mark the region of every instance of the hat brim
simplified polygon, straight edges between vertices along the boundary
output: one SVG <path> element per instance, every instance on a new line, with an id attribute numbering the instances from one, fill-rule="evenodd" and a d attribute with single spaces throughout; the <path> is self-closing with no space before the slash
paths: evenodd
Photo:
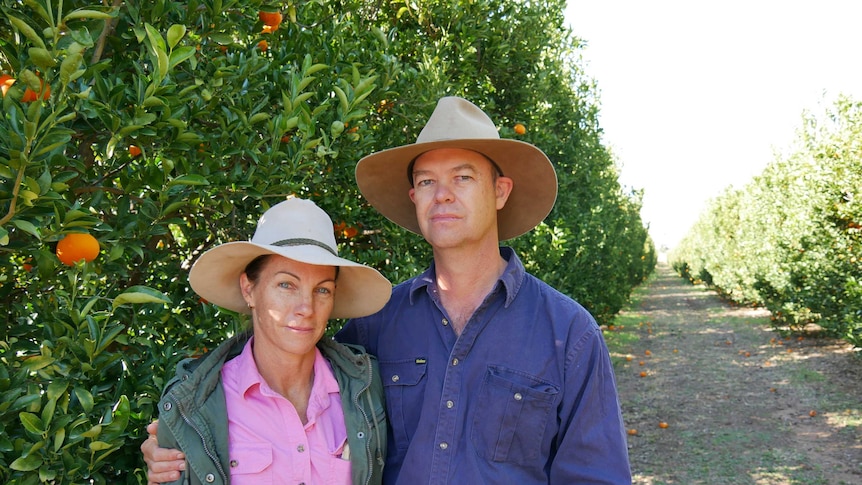
<path id="1" fill-rule="evenodd" d="M 370 315 L 382 309 L 391 296 L 391 283 L 375 269 L 334 255 L 319 247 L 311 245 L 284 247 L 265 245 L 248 242 L 229 242 L 213 248 L 199 257 L 190 271 L 189 282 L 193 290 L 209 302 L 235 312 L 248 314 L 250 311 L 242 294 L 239 280 L 247 265 L 258 256 L 270 254 L 279 255 L 298 262 L 317 265 L 336 266 L 340 267 L 336 283 L 335 300 L 330 318 L 355 318 Z"/>
<path id="2" fill-rule="evenodd" d="M 443 148 L 460 148 L 476 151 L 488 157 L 498 165 L 505 176 L 511 178 L 515 184 L 504 208 L 498 211 L 498 232 L 500 241 L 517 237 L 535 228 L 550 212 L 555 202 L 557 193 L 557 178 L 553 165 L 545 154 L 534 145 L 516 140 L 504 139 L 460 139 L 418 143 L 389 149 L 374 153 L 363 158 L 358 162 L 355 172 L 358 187 L 369 203 L 390 220 L 413 233 L 421 234 L 414 205 L 409 196 L 410 183 L 407 174 L 408 164 L 421 154 L 431 150 Z"/>

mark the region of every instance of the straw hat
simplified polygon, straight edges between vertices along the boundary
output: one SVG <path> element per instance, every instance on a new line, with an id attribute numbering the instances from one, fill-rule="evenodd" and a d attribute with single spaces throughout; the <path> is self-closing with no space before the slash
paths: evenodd
<path id="1" fill-rule="evenodd" d="M 375 269 L 338 256 L 332 221 L 326 213 L 311 201 L 297 198 L 292 198 L 273 206 L 260 218 L 251 242 L 229 242 L 210 249 L 197 260 L 190 271 L 189 280 L 191 287 L 202 297 L 214 304 L 239 313 L 251 313 L 240 289 L 240 276 L 250 262 L 258 256 L 269 254 L 280 255 L 295 261 L 316 265 L 339 266 L 335 296 L 331 318 L 351 318 L 365 316 L 375 313 L 384 306 L 391 296 L 391 283 Z"/>
<path id="2" fill-rule="evenodd" d="M 356 177 L 359 188 L 370 204 L 390 220 L 410 231 L 419 234 L 420 230 L 413 204 L 409 197 L 410 176 L 407 172 L 410 163 L 423 153 L 440 148 L 460 148 L 476 151 L 491 159 L 505 175 L 514 181 L 514 187 L 504 208 L 498 211 L 498 231 L 500 240 L 510 239 L 530 231 L 544 219 L 553 207 L 557 192 L 557 180 L 554 168 L 547 156 L 535 146 L 518 140 L 501 139 L 495 125 L 487 115 L 471 102 L 459 97 L 445 97 L 440 99 L 434 111 L 414 144 L 384 150 L 364 157 L 357 164 Z"/>

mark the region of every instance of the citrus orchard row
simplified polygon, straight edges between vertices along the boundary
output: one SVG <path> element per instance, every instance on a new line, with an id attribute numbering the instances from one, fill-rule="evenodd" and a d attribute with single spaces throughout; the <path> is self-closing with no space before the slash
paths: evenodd
<path id="1" fill-rule="evenodd" d="M 840 338 L 862 348 L 862 163 L 862 103 L 842 96 L 822 116 L 807 115 L 791 153 L 779 156 L 741 190 L 731 188 L 714 200 L 669 258 L 675 269 L 690 280 L 709 284 L 735 304 L 765 307 L 771 311 L 775 328 L 797 332 L 818 331 L 825 335 Z"/>

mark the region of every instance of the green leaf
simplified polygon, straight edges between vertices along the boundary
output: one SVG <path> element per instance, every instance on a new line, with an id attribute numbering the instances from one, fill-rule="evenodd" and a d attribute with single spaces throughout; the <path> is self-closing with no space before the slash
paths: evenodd
<path id="1" fill-rule="evenodd" d="M 167 33 L 167 41 L 169 49 L 173 49 L 185 35 L 186 31 L 186 26 L 181 24 L 175 24 L 170 26 Z"/>
<path id="2" fill-rule="evenodd" d="M 42 465 L 43 461 L 42 457 L 37 454 L 24 457 L 20 457 L 12 462 L 9 467 L 18 471 L 27 472 L 32 471 L 38 469 Z"/>
<path id="3" fill-rule="evenodd" d="M 4 13 L 14 27 L 22 33 L 26 37 L 37 46 L 43 49 L 46 47 L 42 39 L 33 28 L 31 28 L 27 22 L 4 11 Z"/>
<path id="4" fill-rule="evenodd" d="M 34 236 L 41 241 L 41 235 L 39 229 L 33 224 L 28 221 L 19 219 L 13 219 L 12 224 L 17 228 Z"/>
<path id="5" fill-rule="evenodd" d="M 55 453 L 59 451 L 63 444 L 65 440 L 66 432 L 66 428 L 60 428 L 55 432 L 54 439 L 54 446 L 53 448 Z"/>
<path id="6" fill-rule="evenodd" d="M 171 52 L 169 60 L 169 69 L 172 70 L 176 66 L 186 60 L 194 56 L 196 51 L 194 47 L 188 46 L 183 46 Z"/>
<path id="7" fill-rule="evenodd" d="M 42 421 L 39 417 L 32 413 L 26 412 L 20 412 L 19 415 L 20 420 L 26 430 L 30 432 L 35 434 L 40 435 L 45 432 Z"/>
<path id="8" fill-rule="evenodd" d="M 131 287 L 115 298 L 113 302 L 113 310 L 124 304 L 140 304 L 153 303 L 172 304 L 171 300 L 165 295 L 157 290 L 149 287 L 139 285 Z"/>
<path id="9" fill-rule="evenodd" d="M 49 384 L 47 391 L 47 396 L 49 400 L 56 401 L 59 397 L 65 393 L 68 387 L 68 382 L 55 380 Z"/>
<path id="10" fill-rule="evenodd" d="M 40 355 L 36 356 L 29 357 L 24 360 L 23 367 L 31 371 L 35 371 L 46 367 L 54 363 L 55 359 L 53 357 Z"/>
<path id="11" fill-rule="evenodd" d="M 89 444 L 90 451 L 99 451 L 111 448 L 113 446 L 109 443 L 108 443 L 101 441 L 94 441 Z"/>
<path id="12" fill-rule="evenodd" d="M 40 69 L 45 70 L 54 66 L 57 64 L 56 60 L 52 54 L 47 49 L 39 47 L 33 47 L 28 50 L 31 59 Z"/>
<path id="13" fill-rule="evenodd" d="M 85 9 L 80 9 L 70 13 L 64 17 L 63 21 L 66 22 L 77 19 L 89 19 L 106 20 L 117 16 L 117 10 L 112 10 L 111 12 L 107 12 Z"/>
<path id="14" fill-rule="evenodd" d="M 209 181 L 204 177 L 200 175 L 192 174 L 187 174 L 175 178 L 168 182 L 168 186 L 181 185 L 201 186 L 206 185 L 210 185 Z"/>
<path id="15" fill-rule="evenodd" d="M 75 387 L 73 392 L 77 398 L 86 414 L 92 412 L 94 405 L 94 401 L 93 397 L 91 393 L 85 389 L 79 387 Z"/>

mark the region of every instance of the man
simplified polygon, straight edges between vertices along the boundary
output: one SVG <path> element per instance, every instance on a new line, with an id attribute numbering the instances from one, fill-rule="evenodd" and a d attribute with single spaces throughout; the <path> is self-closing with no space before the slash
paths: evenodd
<path id="1" fill-rule="evenodd" d="M 361 345 L 378 357 L 390 423 L 384 484 L 512 483 L 621 484 L 631 482 L 625 435 L 611 362 L 600 331 L 592 316 L 581 305 L 529 274 L 511 248 L 499 247 L 499 242 L 528 232 L 545 218 L 556 200 L 556 174 L 546 155 L 534 145 L 500 138 L 492 121 L 478 107 L 459 97 L 442 98 L 414 144 L 373 153 L 359 161 L 355 174 L 361 192 L 384 216 L 410 231 L 420 233 L 432 245 L 434 261 L 428 271 L 397 286 L 389 303 L 377 314 L 348 322 L 335 339 Z"/>

